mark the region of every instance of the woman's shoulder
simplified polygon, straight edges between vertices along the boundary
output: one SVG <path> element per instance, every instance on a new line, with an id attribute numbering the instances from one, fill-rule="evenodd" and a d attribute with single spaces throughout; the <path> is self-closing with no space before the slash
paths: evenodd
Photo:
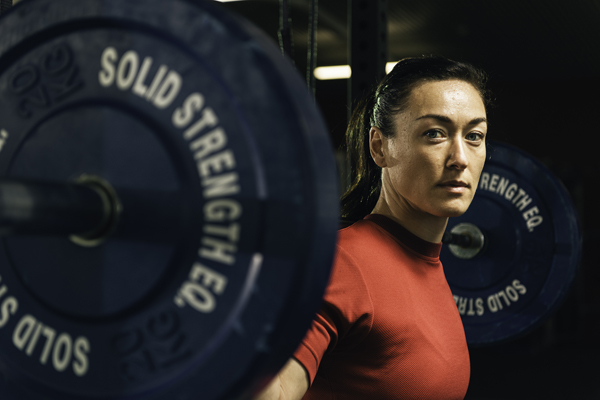
<path id="1" fill-rule="evenodd" d="M 338 247 L 350 249 L 358 247 L 359 248 L 369 248 L 377 244 L 380 244 L 389 234 L 377 224 L 366 219 L 363 219 L 358 221 L 354 221 L 340 227 L 338 231 Z"/>
<path id="2" fill-rule="evenodd" d="M 441 248 L 441 243 L 429 243 L 418 237 L 399 224 L 384 216 L 371 214 L 365 218 L 340 228 L 338 231 L 338 251 L 342 250 L 352 254 L 367 254 L 372 257 L 376 252 L 385 253 L 394 253 L 397 257 L 400 253 L 405 254 L 410 253 L 430 262 L 439 262 L 439 255 Z"/>

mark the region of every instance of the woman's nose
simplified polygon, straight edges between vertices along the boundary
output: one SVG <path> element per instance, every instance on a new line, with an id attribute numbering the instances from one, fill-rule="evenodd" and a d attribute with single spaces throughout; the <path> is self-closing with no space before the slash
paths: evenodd
<path id="1" fill-rule="evenodd" d="M 450 147 L 446 166 L 449 168 L 462 170 L 468 167 L 468 160 L 465 147 L 465 143 L 463 142 L 462 138 L 457 138 L 452 140 Z"/>

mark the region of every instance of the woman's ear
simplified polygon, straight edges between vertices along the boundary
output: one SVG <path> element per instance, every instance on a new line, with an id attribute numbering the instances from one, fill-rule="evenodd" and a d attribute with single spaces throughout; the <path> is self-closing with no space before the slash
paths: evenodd
<path id="1" fill-rule="evenodd" d="M 370 143 L 370 152 L 375 164 L 382 168 L 387 167 L 387 163 L 385 158 L 384 147 L 385 138 L 381 131 L 378 127 L 371 127 L 369 134 L 370 138 L 369 145 Z"/>

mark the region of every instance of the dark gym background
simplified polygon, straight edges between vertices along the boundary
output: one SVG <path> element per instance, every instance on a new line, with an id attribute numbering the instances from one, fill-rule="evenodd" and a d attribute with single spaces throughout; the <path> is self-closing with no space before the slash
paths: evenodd
<path id="1" fill-rule="evenodd" d="M 600 208 L 597 204 L 599 179 L 597 165 L 600 160 L 600 0 L 388 0 L 386 14 L 387 38 L 387 62 L 424 54 L 436 54 L 473 63 L 488 72 L 496 106 L 489 110 L 489 138 L 506 142 L 522 149 L 544 163 L 563 181 L 578 210 L 583 240 L 583 253 L 577 276 L 563 304 L 546 323 L 523 337 L 501 345 L 471 349 L 471 381 L 466 400 L 595 400 L 600 399 L 600 384 L 597 377 L 600 373 L 600 270 L 593 254 L 594 245 L 600 240 Z M 317 66 L 350 64 L 348 2 L 385 2 L 381 0 L 319 0 Z M 342 142 L 348 113 L 348 82 L 344 80 L 316 81 L 316 99 L 328 124 L 334 146 L 338 150 Z M 276 41 L 279 25 L 280 0 L 244 0 L 222 4 L 257 24 Z M 308 0 L 290 0 L 295 62 L 300 73 L 305 76 L 307 53 Z M 364 22 L 366 31 L 377 29 L 378 20 Z M 3 6 L 10 0 L 1 0 Z"/>
<path id="2" fill-rule="evenodd" d="M 600 208 L 597 204 L 600 122 L 600 0 L 389 0 L 387 4 L 388 61 L 396 61 L 404 57 L 426 54 L 438 54 L 476 64 L 488 72 L 496 106 L 489 111 L 489 138 L 506 142 L 521 148 L 547 165 L 563 182 L 570 193 L 579 213 L 583 237 L 583 255 L 578 274 L 565 301 L 549 321 L 526 336 L 505 344 L 471 350 L 472 374 L 467 400 L 600 399 L 599 367 L 600 299 L 600 270 L 593 254 L 594 245 L 600 238 Z M 317 66 L 349 64 L 348 39 L 348 0 L 319 0 Z M 317 81 L 316 98 L 327 120 L 336 149 L 342 143 L 347 117 L 347 80 Z M 276 41 L 279 21 L 279 0 L 247 0 L 222 4 L 254 22 Z M 308 0 L 290 0 L 296 66 L 303 76 L 306 66 Z"/>

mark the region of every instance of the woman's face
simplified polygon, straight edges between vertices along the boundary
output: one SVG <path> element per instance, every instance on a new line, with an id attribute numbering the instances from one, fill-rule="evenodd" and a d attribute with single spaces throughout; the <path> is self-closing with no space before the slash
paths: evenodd
<path id="1" fill-rule="evenodd" d="M 409 99 L 408 108 L 396 116 L 395 123 L 396 131 L 393 137 L 385 138 L 381 134 L 381 157 L 374 156 L 375 161 L 382 167 L 383 191 L 389 205 L 441 217 L 451 217 L 463 214 L 472 201 L 486 157 L 485 137 L 487 132 L 486 111 L 480 95 L 472 85 L 460 80 L 426 82 L 413 89 Z M 375 128 L 371 130 L 372 143 L 377 147 L 377 143 L 372 142 Z"/>

